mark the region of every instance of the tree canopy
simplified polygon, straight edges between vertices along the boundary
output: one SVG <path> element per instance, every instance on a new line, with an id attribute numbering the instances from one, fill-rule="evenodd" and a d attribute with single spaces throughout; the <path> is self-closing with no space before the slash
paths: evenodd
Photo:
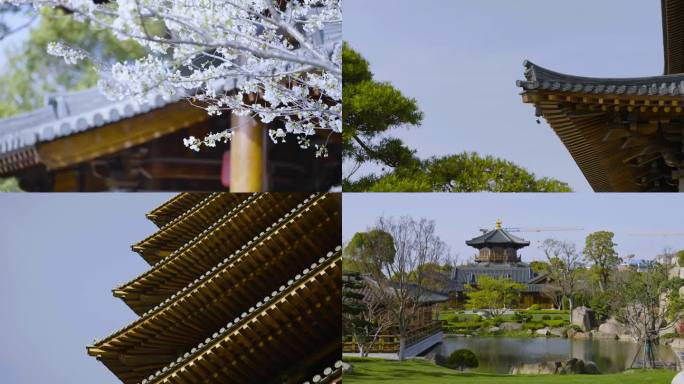
<path id="1" fill-rule="evenodd" d="M 374 80 L 368 63 L 364 58 L 345 43 L 343 50 L 343 156 L 349 167 L 343 181 L 343 190 L 353 192 L 463 192 L 480 191 L 503 192 L 567 192 L 571 190 L 566 183 L 550 178 L 538 178 L 532 173 L 508 161 L 491 156 L 483 156 L 475 152 L 469 152 L 421 159 L 416 156 L 416 151 L 398 138 L 391 136 L 393 130 L 402 127 L 419 127 L 423 117 L 415 99 L 405 96 L 389 83 Z M 358 177 L 354 176 L 363 166 L 373 164 L 381 167 L 382 173 L 371 173 Z"/>
<path id="2" fill-rule="evenodd" d="M 587 261 L 593 264 L 591 268 L 595 273 L 602 291 L 607 288 L 610 276 L 614 268 L 622 261 L 614 247 L 618 245 L 613 241 L 614 233 L 609 231 L 598 231 L 588 235 L 585 240 L 585 247 L 583 251 L 583 255 Z"/>

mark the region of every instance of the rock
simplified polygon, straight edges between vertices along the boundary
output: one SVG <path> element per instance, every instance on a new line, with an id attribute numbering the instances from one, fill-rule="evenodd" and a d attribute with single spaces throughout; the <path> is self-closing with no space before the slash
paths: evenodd
<path id="1" fill-rule="evenodd" d="M 680 297 L 684 297 L 684 286 L 683 286 L 679 288 L 679 293 Z"/>
<path id="2" fill-rule="evenodd" d="M 572 358 L 563 363 L 562 366 L 563 372 L 566 374 L 579 374 L 583 373 L 585 365 L 584 361 L 576 358 Z"/>
<path id="3" fill-rule="evenodd" d="M 499 329 L 506 331 L 519 331 L 523 329 L 523 325 L 519 323 L 509 322 L 504 322 L 499 325 Z"/>
<path id="4" fill-rule="evenodd" d="M 501 331 L 501 328 L 494 326 L 493 326 L 489 328 L 488 327 L 487 332 L 492 333 L 496 333 Z"/>
<path id="5" fill-rule="evenodd" d="M 616 320 L 615 318 L 611 317 L 606 322 L 602 324 L 598 327 L 598 331 L 605 334 L 614 334 L 617 339 L 617 335 L 624 334 L 622 335 L 627 335 L 631 333 L 629 328 L 625 325 Z"/>
<path id="6" fill-rule="evenodd" d="M 672 381 L 671 384 L 684 384 L 684 371 L 680 372 L 676 375 L 675 376 Z"/>
<path id="7" fill-rule="evenodd" d="M 535 334 L 539 335 L 548 336 L 549 334 L 549 329 L 547 328 L 542 328 L 535 331 Z"/>
<path id="8" fill-rule="evenodd" d="M 594 312 L 590 309 L 584 306 L 573 309 L 571 316 L 572 324 L 578 325 L 584 332 L 586 332 L 596 327 L 596 318 Z"/>
<path id="9" fill-rule="evenodd" d="M 576 333 L 578 333 L 577 331 L 571 328 L 566 331 L 566 337 L 569 338 L 573 338 Z"/>
<path id="10" fill-rule="evenodd" d="M 614 340 L 618 338 L 616 333 L 606 333 L 598 331 L 592 331 L 592 337 L 599 339 L 605 339 Z"/>
<path id="11" fill-rule="evenodd" d="M 573 336 L 574 339 L 591 339 L 592 335 L 590 332 L 576 332 Z"/>
<path id="12" fill-rule="evenodd" d="M 552 374 L 556 374 L 560 368 L 560 362 L 547 362 L 543 363 L 520 364 L 516 365 L 511 368 L 510 374 L 515 375 L 531 375 Z"/>
<path id="13" fill-rule="evenodd" d="M 560 327 L 556 328 L 549 328 L 549 334 L 553 336 L 560 337 L 566 337 L 566 331 L 564 328 Z"/>
<path id="14" fill-rule="evenodd" d="M 601 374 L 601 372 L 597 365 L 593 362 L 589 361 L 584 364 L 584 369 L 583 373 L 586 374 Z"/>
<path id="15" fill-rule="evenodd" d="M 556 374 L 560 375 L 567 374 L 600 374 L 600 371 L 594 362 L 585 362 L 581 359 L 573 358 L 563 362 L 557 361 L 526 364 L 518 364 L 511 368 L 510 374 L 515 375 L 529 375 Z"/>
<path id="16" fill-rule="evenodd" d="M 353 369 L 351 365 L 347 363 L 343 362 L 342 363 L 342 373 L 345 374 L 349 374 L 353 373 Z"/>

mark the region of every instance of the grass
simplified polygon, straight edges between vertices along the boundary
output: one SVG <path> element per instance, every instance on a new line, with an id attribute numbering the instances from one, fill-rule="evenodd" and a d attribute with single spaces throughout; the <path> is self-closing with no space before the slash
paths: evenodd
<path id="1" fill-rule="evenodd" d="M 437 366 L 423 360 L 410 360 L 402 362 L 367 358 L 345 358 L 343 360 L 353 365 L 353 373 L 344 375 L 344 384 L 365 383 L 426 384 L 523 384 L 635 384 L 670 384 L 676 372 L 668 370 L 634 370 L 616 374 L 594 375 L 549 375 L 523 376 L 488 374 L 467 372 L 463 373 Z"/>

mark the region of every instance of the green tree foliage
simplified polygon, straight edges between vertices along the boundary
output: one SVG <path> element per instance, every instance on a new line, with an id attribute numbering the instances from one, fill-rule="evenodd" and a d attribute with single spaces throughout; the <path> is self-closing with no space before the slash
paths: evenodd
<path id="1" fill-rule="evenodd" d="M 680 267 L 684 267 L 684 250 L 681 250 L 676 253 L 678 264 Z"/>
<path id="2" fill-rule="evenodd" d="M 550 265 L 548 263 L 541 261 L 534 261 L 530 262 L 530 267 L 534 273 L 539 274 L 547 273 L 549 270 Z"/>
<path id="3" fill-rule="evenodd" d="M 504 314 L 507 309 L 513 308 L 519 304 L 521 292 L 525 289 L 524 285 L 507 278 L 495 278 L 484 275 L 477 277 L 477 285 L 466 285 L 467 297 L 466 308 L 474 310 L 482 310 L 492 317 L 500 316 Z"/>
<path id="4" fill-rule="evenodd" d="M 31 110 L 44 105 L 45 94 L 58 91 L 86 89 L 95 85 L 98 79 L 97 74 L 88 60 L 75 65 L 66 64 L 62 58 L 46 54 L 47 43 L 53 41 L 62 41 L 67 44 L 79 46 L 92 53 L 99 63 L 105 64 L 142 56 L 145 51 L 134 42 L 121 42 L 113 37 L 110 32 L 96 29 L 87 22 L 76 21 L 71 17 L 67 17 L 59 10 L 46 10 L 42 12 L 39 25 L 31 29 L 29 40 L 22 45 L 8 52 L 7 64 L 0 75 L 0 112 L 0 117 L 5 117 Z"/>
<path id="5" fill-rule="evenodd" d="M 388 263 L 393 263 L 396 252 L 393 236 L 385 231 L 374 229 L 367 232 L 357 232 L 346 246 L 344 250 L 343 268 L 348 271 L 353 271 L 363 273 L 369 273 L 375 276 L 382 274 L 382 266 Z"/>
<path id="6" fill-rule="evenodd" d="M 567 184 L 554 179 L 536 178 L 534 174 L 508 161 L 475 153 L 464 152 L 459 154 L 421 159 L 415 156 L 415 150 L 409 147 L 399 139 L 388 136 L 394 128 L 419 125 L 423 116 L 414 99 L 406 97 L 389 83 L 374 81 L 367 61 L 358 53 L 345 44 L 343 50 L 343 157 L 355 165 L 343 181 L 343 190 L 353 192 L 460 192 L 481 191 L 504 192 L 567 192 L 572 191 Z M 352 180 L 351 176 L 364 164 L 378 164 L 388 171 L 380 175 L 372 174 Z"/>
<path id="7" fill-rule="evenodd" d="M 610 277 L 613 271 L 621 261 L 615 249 L 617 244 L 613 242 L 614 233 L 607 231 L 598 231 L 588 235 L 585 240 L 585 247 L 583 251 L 584 256 L 587 261 L 593 264 L 591 269 L 595 272 L 601 291 L 605 291 L 608 285 Z"/>
<path id="8" fill-rule="evenodd" d="M 415 160 L 414 151 L 405 146 L 399 139 L 391 138 L 382 138 L 383 134 L 399 126 L 409 126 L 419 124 L 422 118 L 422 113 L 419 109 L 415 100 L 406 97 L 389 83 L 374 81 L 367 61 L 358 53 L 353 50 L 345 43 L 343 47 L 343 146 L 345 159 L 353 160 L 359 165 L 372 162 L 391 167 L 410 165 Z"/>
<path id="9" fill-rule="evenodd" d="M 479 361 L 475 353 L 470 350 L 466 349 L 459 349 L 451 353 L 447 360 L 445 365 L 449 368 L 458 370 L 463 371 L 467 368 L 477 368 L 479 365 Z"/>

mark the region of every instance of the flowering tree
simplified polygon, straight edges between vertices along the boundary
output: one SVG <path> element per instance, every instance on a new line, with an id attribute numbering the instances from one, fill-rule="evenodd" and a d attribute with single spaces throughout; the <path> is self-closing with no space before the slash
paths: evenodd
<path id="1" fill-rule="evenodd" d="M 288 133 L 295 135 L 301 148 L 308 148 L 316 128 L 341 133 L 341 82 L 341 41 L 327 41 L 320 32 L 341 24 L 341 0 L 223 0 L 180 0 L 176 1 L 142 0 L 93 1 L 89 0 L 0 0 L 0 4 L 5 3 L 16 5 L 31 3 L 36 8 L 63 8 L 77 19 L 90 21 L 95 27 L 112 31 L 119 40 L 134 40 L 148 51 L 145 57 L 112 65 L 96 62 L 90 52 L 58 41 L 48 45 L 48 53 L 63 57 L 68 64 L 91 58 L 101 77 L 99 88 L 112 99 L 133 98 L 141 103 L 159 95 L 168 98 L 184 96 L 213 116 L 228 110 L 235 114 L 257 116 L 264 124 L 279 119 L 283 128 L 270 129 L 269 134 L 274 142 L 284 141 Z M 227 130 L 211 134 L 201 140 L 193 137 L 185 139 L 185 145 L 195 150 L 230 140 L 231 132 Z M 324 145 L 316 147 L 316 156 L 325 156 L 327 152 Z"/>

